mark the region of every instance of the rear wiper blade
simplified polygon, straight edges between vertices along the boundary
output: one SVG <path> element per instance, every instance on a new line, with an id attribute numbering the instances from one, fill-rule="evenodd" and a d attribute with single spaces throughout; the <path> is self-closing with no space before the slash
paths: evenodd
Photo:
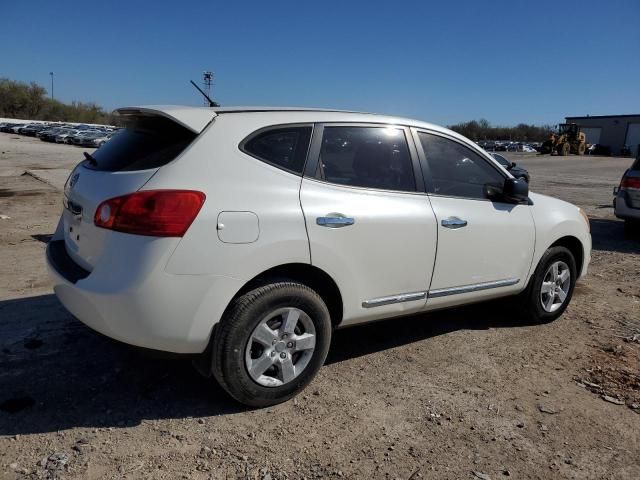
<path id="1" fill-rule="evenodd" d="M 98 163 L 96 159 L 89 153 L 85 151 L 83 154 L 86 160 L 88 160 L 91 165 L 94 166 L 98 166 Z"/>

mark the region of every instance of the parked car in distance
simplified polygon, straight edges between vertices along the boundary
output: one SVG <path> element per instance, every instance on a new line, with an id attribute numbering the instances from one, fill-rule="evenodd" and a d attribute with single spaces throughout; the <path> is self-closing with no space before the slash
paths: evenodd
<path id="1" fill-rule="evenodd" d="M 501 165 L 506 169 L 516 178 L 521 179 L 530 184 L 530 179 L 529 172 L 522 167 L 518 167 L 516 163 L 509 160 L 502 155 L 495 153 L 491 153 L 494 159 L 496 159 L 500 165 Z"/>
<path id="2" fill-rule="evenodd" d="M 70 129 L 68 128 L 63 130 L 55 136 L 55 142 L 58 143 L 71 143 L 71 138 L 75 135 L 81 132 L 79 131 L 81 130 Z"/>
<path id="3" fill-rule="evenodd" d="M 43 130 L 50 128 L 49 125 L 40 123 L 35 123 L 37 124 L 31 124 L 24 127 L 19 130 L 19 133 L 24 135 L 29 136 L 35 137 L 37 133 Z"/>
<path id="4" fill-rule="evenodd" d="M 44 141 L 55 142 L 55 137 L 60 133 L 65 131 L 65 128 L 59 127 L 51 128 L 42 130 L 35 135 L 40 138 L 40 140 Z"/>
<path id="5" fill-rule="evenodd" d="M 7 133 L 14 133 L 13 129 L 21 126 L 23 124 L 17 123 L 5 123 L 2 125 L 0 125 L 0 132 Z"/>
<path id="6" fill-rule="evenodd" d="M 507 144 L 506 142 L 496 141 L 494 144 L 494 151 L 507 151 Z"/>
<path id="7" fill-rule="evenodd" d="M 199 370 L 212 375 L 234 399 L 254 407 L 271 405 L 290 399 L 311 382 L 325 360 L 335 328 L 504 297 L 514 297 L 514 317 L 547 323 L 561 315 L 571 300 L 576 280 L 587 273 L 592 243 L 587 218 L 581 209 L 564 201 L 529 192 L 527 183 L 512 176 L 490 154 L 457 133 L 428 123 L 390 116 L 325 110 L 278 108 L 126 107 L 117 111 L 128 126 L 72 170 L 64 189 L 64 211 L 45 253 L 55 292 L 64 306 L 87 326 L 120 341 L 150 349 L 198 355 Z"/>
<path id="8" fill-rule="evenodd" d="M 99 147 L 109 139 L 109 134 L 99 131 L 85 131 L 85 132 L 78 134 L 71 139 L 72 143 L 81 146 L 86 146 Z"/>
<path id="9" fill-rule="evenodd" d="M 610 156 L 611 154 L 611 149 L 609 146 L 600 144 L 592 144 L 587 148 L 586 153 L 586 154 L 590 155 L 605 156 Z"/>
<path id="10" fill-rule="evenodd" d="M 614 197 L 613 204 L 616 217 L 624 220 L 625 224 L 625 231 L 628 233 L 637 233 L 640 229 L 640 158 L 636 158 L 631 167 L 625 171 L 618 187 L 614 189 Z"/>

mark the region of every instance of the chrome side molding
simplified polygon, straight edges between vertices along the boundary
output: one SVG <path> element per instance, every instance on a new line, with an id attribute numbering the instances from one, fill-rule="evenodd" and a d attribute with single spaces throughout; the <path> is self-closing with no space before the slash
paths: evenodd
<path id="1" fill-rule="evenodd" d="M 427 292 L 417 292 L 413 293 L 409 293 L 392 296 L 378 298 L 369 300 L 362 302 L 362 308 L 369 308 L 381 306 L 390 304 L 407 302 L 416 300 L 425 299 L 427 295 Z"/>
<path id="2" fill-rule="evenodd" d="M 427 298 L 434 298 L 465 293 L 514 285 L 518 283 L 520 279 L 513 278 L 509 279 L 488 282 L 468 285 L 457 287 L 453 287 L 431 290 L 427 292 L 417 292 L 377 298 L 361 302 L 363 308 L 370 308 L 397 303 L 408 302 Z"/>
<path id="3" fill-rule="evenodd" d="M 487 282 L 456 287 L 452 287 L 432 290 L 428 291 L 428 298 L 434 298 L 472 292 L 483 290 L 516 285 L 521 279 L 511 278 L 513 279 L 509 279 Z"/>

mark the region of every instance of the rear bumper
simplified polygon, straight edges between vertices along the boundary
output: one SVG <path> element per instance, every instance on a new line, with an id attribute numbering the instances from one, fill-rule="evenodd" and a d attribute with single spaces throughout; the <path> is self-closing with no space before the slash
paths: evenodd
<path id="1" fill-rule="evenodd" d="M 211 275 L 177 275 L 165 273 L 164 268 L 179 239 L 150 239 L 121 234 L 122 237 L 129 237 L 126 246 L 116 241 L 105 253 L 92 272 L 88 272 L 77 265 L 66 253 L 63 240 L 51 241 L 47 248 L 47 266 L 54 285 L 54 292 L 65 307 L 72 315 L 91 328 L 118 341 L 150 349 L 178 353 L 201 353 L 206 349 L 212 329 L 219 319 L 229 301 L 240 287 L 233 278 Z M 130 254 L 123 253 L 128 247 Z"/>
<path id="2" fill-rule="evenodd" d="M 631 219 L 640 220 L 640 209 L 629 206 L 625 193 L 623 191 L 618 193 L 614 200 L 614 213 L 617 218 L 626 219 Z"/>

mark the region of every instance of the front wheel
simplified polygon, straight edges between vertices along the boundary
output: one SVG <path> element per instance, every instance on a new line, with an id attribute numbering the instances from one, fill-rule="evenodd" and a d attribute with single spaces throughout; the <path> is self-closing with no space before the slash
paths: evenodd
<path id="1" fill-rule="evenodd" d="M 520 304 L 529 318 L 533 321 L 539 323 L 551 322 L 560 316 L 564 312 L 571 300 L 577 277 L 577 272 L 575 260 L 573 255 L 566 247 L 556 246 L 548 249 L 541 259 L 532 277 L 526 290 L 521 294 L 522 298 Z"/>
<path id="2" fill-rule="evenodd" d="M 321 297 L 307 286 L 293 282 L 276 282 L 253 290 L 237 298 L 228 309 L 220 323 L 214 338 L 212 362 L 212 372 L 219 384 L 237 401 L 252 407 L 263 407 L 281 403 L 295 396 L 311 382 L 325 361 L 330 345 L 332 328 L 329 312 Z"/>

